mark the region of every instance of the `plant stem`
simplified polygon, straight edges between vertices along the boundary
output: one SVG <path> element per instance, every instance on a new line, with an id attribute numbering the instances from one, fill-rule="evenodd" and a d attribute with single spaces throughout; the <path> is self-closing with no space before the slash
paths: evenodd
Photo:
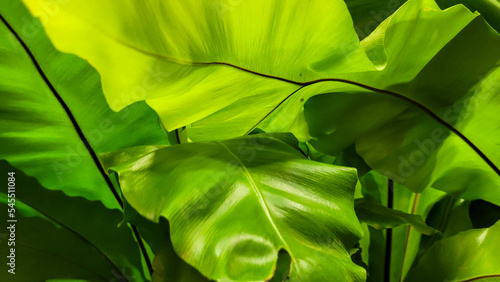
<path id="1" fill-rule="evenodd" d="M 389 282 L 390 280 L 391 255 L 392 251 L 392 228 L 390 228 L 386 230 L 386 238 L 385 255 L 384 276 L 384 280 L 385 282 Z M 390 179 L 388 179 L 388 191 L 387 206 L 392 209 L 393 207 L 393 199 L 394 197 L 393 192 L 394 194 L 393 187 L 393 181 Z"/>

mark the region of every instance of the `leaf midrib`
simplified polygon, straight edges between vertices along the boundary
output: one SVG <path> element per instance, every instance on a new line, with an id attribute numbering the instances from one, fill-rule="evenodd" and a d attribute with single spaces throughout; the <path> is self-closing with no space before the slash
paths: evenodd
<path id="1" fill-rule="evenodd" d="M 323 82 L 336 82 L 348 84 L 355 86 L 374 92 L 391 96 L 399 99 L 411 104 L 425 113 L 452 132 L 460 138 L 479 155 L 496 174 L 500 177 L 500 169 L 470 140 L 455 127 L 442 119 L 431 110 L 422 104 L 403 95 L 390 90 L 374 87 L 359 82 L 338 78 L 326 78 L 303 82 L 296 81 L 289 79 L 262 73 L 241 67 L 230 63 L 213 61 L 211 62 L 201 62 L 182 60 L 145 50 L 114 37 L 99 27 L 73 14 L 70 15 L 84 21 L 110 39 L 124 46 L 132 49 L 140 53 L 175 63 L 189 65 L 218 65 L 230 67 L 262 77 L 277 80 L 300 86 L 281 101 L 261 119 L 246 132 L 245 135 L 249 134 L 256 127 L 286 101 L 296 93 L 305 87 Z"/>
<path id="2" fill-rule="evenodd" d="M 299 271 L 299 266 L 294 257 L 292 249 L 288 245 L 275 223 L 268 206 L 263 196 L 259 190 L 256 184 L 246 166 L 226 145 L 221 142 L 216 142 L 219 144 L 228 152 L 230 156 L 236 160 L 243 171 L 251 186 L 254 192 L 258 199 L 260 205 L 264 211 L 268 220 L 271 224 L 277 235 L 278 235 L 284 246 L 289 253 L 292 258 L 292 262 Z"/>
<path id="3" fill-rule="evenodd" d="M 16 39 L 21 45 L 32 62 L 37 71 L 51 92 L 55 97 L 72 123 L 73 127 L 90 155 L 94 163 L 110 189 L 120 206 L 123 208 L 123 203 L 121 199 L 113 187 L 114 187 L 110 180 L 107 176 L 95 152 L 91 146 L 71 111 L 68 106 L 45 74 L 37 60 L 25 42 L 3 16 L 4 15 L 0 14 L 0 19 L 10 32 L 14 35 Z"/>
<path id="4" fill-rule="evenodd" d="M 500 274 L 490 274 L 492 275 L 487 275 L 479 276 L 459 281 L 462 282 L 477 281 L 479 280 L 493 278 L 499 277 L 500 279 Z"/>

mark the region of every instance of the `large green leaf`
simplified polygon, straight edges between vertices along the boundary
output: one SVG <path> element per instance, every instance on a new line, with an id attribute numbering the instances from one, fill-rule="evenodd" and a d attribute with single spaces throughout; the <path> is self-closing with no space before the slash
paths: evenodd
<path id="1" fill-rule="evenodd" d="M 370 116 L 370 120 L 362 123 L 358 122 L 353 125 L 361 128 L 348 133 L 347 139 L 365 129 L 375 128 L 401 112 L 408 106 L 414 106 L 427 115 L 446 126 L 452 127 L 456 113 L 457 108 L 449 105 L 461 98 L 493 68 L 498 60 L 498 53 L 490 51 L 498 48 L 498 35 L 487 26 L 479 15 L 472 13 L 462 6 L 455 6 L 442 12 L 433 0 L 416 0 L 406 2 L 399 10 L 384 21 L 371 35 L 364 39 L 361 43 L 370 58 L 376 66 L 378 71 L 342 74 L 323 80 L 311 82 L 289 97 L 260 124 L 267 131 L 280 130 L 284 125 L 294 121 L 304 101 L 315 95 L 327 93 L 366 93 L 372 95 L 378 93 L 389 98 L 394 97 L 393 102 L 383 100 L 380 102 L 384 108 L 376 112 L 367 112 L 363 113 Z M 344 116 L 339 114 L 335 121 L 330 120 L 323 124 L 323 134 L 331 134 L 338 122 L 348 129 L 351 121 L 345 117 L 345 112 L 351 113 L 370 103 L 359 104 L 351 102 L 352 109 L 342 108 Z M 325 139 L 324 143 L 331 144 L 337 149 L 337 144 Z M 477 52 L 483 57 L 477 61 L 474 56 Z M 335 104 L 323 104 L 323 107 L 335 107 Z M 345 145 L 350 140 L 341 140 L 340 145 Z M 459 90 L 446 95 L 441 94 L 450 93 L 450 89 Z M 372 119 L 373 115 L 381 118 Z M 313 137 L 320 137 L 317 132 Z M 457 75 L 463 78 L 457 80 Z M 392 111 L 385 110 L 392 107 Z"/>
<path id="2" fill-rule="evenodd" d="M 78 54 L 93 63 L 103 76 L 103 85 L 111 107 L 116 110 L 133 101 L 145 99 L 159 114 L 167 130 L 187 126 L 187 140 L 218 139 L 246 134 L 257 126 L 272 132 L 288 130 L 307 98 L 322 93 L 350 93 L 344 98 L 333 98 L 338 106 L 338 100 L 348 99 L 343 110 L 350 114 L 364 112 L 345 123 L 345 113 L 330 110 L 333 102 L 321 103 L 323 107 L 314 107 L 313 113 L 326 112 L 335 116 L 317 121 L 306 114 L 313 136 L 319 138 L 318 145 L 325 144 L 324 152 L 356 143 L 356 149 L 370 166 L 418 192 L 430 185 L 469 199 L 483 198 L 500 204 L 499 194 L 487 189 L 470 189 L 466 187 L 487 183 L 498 185 L 499 161 L 497 144 L 485 134 L 484 128 L 495 129 L 497 117 L 494 113 L 495 104 L 482 93 L 487 91 L 478 82 L 495 82 L 496 72 L 482 80 L 494 67 L 500 55 L 490 51 L 500 47 L 500 38 L 480 18 L 461 5 L 442 11 L 433 0 L 406 2 L 361 43 L 368 55 L 376 66 L 377 72 L 359 47 L 349 20 L 343 20 L 348 10 L 338 1 L 304 6 L 272 2 L 244 1 L 228 5 L 218 1 L 207 2 L 195 7 L 191 2 L 129 3 L 117 7 L 105 1 L 106 8 L 92 9 L 96 3 L 75 1 L 58 7 L 58 12 L 45 22 L 45 26 L 60 49 Z M 155 86 L 143 91 L 133 91 L 151 67 L 159 73 Z M 42 18 L 46 15 L 40 2 L 26 0 L 31 11 Z M 471 108 L 465 104 L 472 97 L 481 97 L 481 109 Z M 421 140 L 433 142 L 429 157 L 418 144 Z M 464 161 L 473 160 L 475 169 L 466 174 L 462 173 Z M 308 31 L 308 40 L 299 40 L 309 25 L 314 25 L 313 34 Z M 461 177 L 452 187 L 445 185 L 446 179 Z M 366 98 L 381 104 L 377 109 L 362 100 Z M 443 149 L 437 162 L 433 151 L 442 145 Z M 410 161 L 411 171 L 400 169 Z M 466 118 L 457 119 L 457 110 L 459 114 L 468 113 Z M 460 156 L 448 166 L 450 156 Z M 280 29 L 287 22 L 286 37 Z M 248 21 L 258 13 L 260 21 Z M 332 137 L 347 137 L 332 143 Z M 453 135 L 441 144 L 450 131 Z M 307 56 L 297 56 L 307 49 Z M 286 53 L 277 46 L 286 46 Z M 107 14 L 118 9 L 120 13 Z"/>
<path id="3" fill-rule="evenodd" d="M 101 73 L 105 95 L 112 109 L 118 110 L 135 101 L 144 100 L 157 111 L 165 127 L 168 131 L 184 126 L 190 126 L 190 136 L 193 140 L 212 139 L 240 136 L 250 131 L 306 82 L 326 78 L 338 73 L 355 72 L 375 70 L 361 47 L 345 4 L 342 0 L 286 1 L 269 1 L 265 0 L 247 1 L 214 0 L 210 1 L 183 0 L 169 1 L 72 1 L 57 6 L 56 12 L 48 15 L 43 2 L 26 0 L 26 4 L 34 15 L 40 17 L 49 35 L 60 50 L 76 54 L 88 60 Z M 151 70 L 156 73 L 155 84 L 144 91 L 135 87 L 150 82 L 143 79 Z"/>
<path id="4" fill-rule="evenodd" d="M 369 166 L 410 188 L 396 187 L 394 209 L 420 216 L 445 227 L 442 231 L 446 237 L 468 227 L 468 222 L 447 227 L 446 211 L 452 200 L 451 195 L 438 202 L 444 193 L 429 187 L 445 191 L 455 197 L 486 200 L 500 205 L 500 188 L 499 118 L 497 114 L 500 73 L 498 68 L 500 43 L 499 36 L 477 15 L 458 5 L 442 12 L 433 0 L 410 0 L 361 43 L 361 49 L 343 1 L 286 2 L 272 1 L 152 1 L 148 2 L 72 1 L 49 6 L 43 1 L 25 0 L 31 11 L 41 19 L 59 49 L 85 57 L 102 75 L 106 98 L 113 109 L 118 110 L 136 101 L 146 100 L 159 114 L 166 129 L 185 128 L 176 137 L 181 141 L 219 139 L 249 134 L 256 126 L 270 132 L 288 131 L 295 120 L 295 133 L 303 133 L 301 140 L 312 138 L 311 143 L 322 152 L 342 157 L 354 148 Z M 230 280 L 271 278 L 279 248 L 287 249 L 292 259 L 291 280 L 302 280 L 360 279 L 363 274 L 346 255 L 360 232 L 357 222 L 348 224 L 326 217 L 338 213 L 324 210 L 320 216 L 312 208 L 327 195 L 328 205 L 338 200 L 319 182 L 317 174 L 328 166 L 303 160 L 297 151 L 275 140 L 265 144 L 247 144 L 240 140 L 262 140 L 254 136 L 236 141 L 170 147 L 137 147 L 106 155 L 105 165 L 123 164 L 116 167 L 126 197 L 143 216 L 153 220 L 162 216 L 171 220 L 174 247 L 180 256 L 212 278 Z M 370 238 L 365 237 L 362 246 L 369 244 L 370 271 L 379 266 L 373 259 L 384 240 L 392 245 L 390 281 L 402 280 L 414 262 L 427 260 L 425 252 L 437 244 L 442 234 L 427 238 L 415 231 L 414 225 L 393 228 L 391 237 L 369 227 Z M 100 152 L 139 144 L 124 134 L 130 127 L 124 126 L 116 141 L 90 143 Z M 98 195 L 78 188 L 81 180 L 62 188 L 66 193 L 101 199 L 112 207 L 112 194 Z M 311 192 L 303 185 L 310 182 L 323 189 L 305 209 L 298 195 Z M 162 269 L 172 270 L 175 265 L 163 256 L 173 250 L 160 250 L 156 260 L 157 278 L 162 276 Z M 342 218 L 352 220 L 352 200 L 344 188 Z M 84 130 L 103 117 L 85 123 L 86 113 L 78 110 L 79 99 L 73 114 Z M 460 222 L 469 206 L 465 201 L 448 221 Z M 295 189 L 283 170 L 292 171 L 300 191 Z M 242 230 L 255 237 L 223 237 Z M 256 225 L 242 203 L 251 207 L 252 215 L 264 224 Z M 93 150 L 89 150 L 92 162 L 103 172 Z M 317 240 L 313 238 L 326 230 L 332 234 Z M 301 107 L 310 97 L 325 93 L 310 100 L 303 113 Z M 297 171 L 317 178 L 296 177 Z M 30 169 L 29 162 L 18 162 L 23 169 Z M 77 132 L 79 138 L 94 135 Z M 260 185 L 269 178 L 273 185 Z M 331 268 L 331 260 L 341 263 Z M 380 202 L 384 193 L 377 190 Z M 65 102 L 71 107 L 72 97 Z M 54 176 L 41 176 L 43 181 Z"/>
<path id="5" fill-rule="evenodd" d="M 60 190 L 66 194 L 75 197 L 80 196 L 92 201 L 101 201 L 105 208 L 121 209 L 121 200 L 110 179 L 100 164 L 97 153 L 140 144 L 168 144 L 167 138 L 158 121 L 157 115 L 144 103 L 136 103 L 118 114 L 110 110 L 102 93 L 99 75 L 88 63 L 72 55 L 62 54 L 54 49 L 37 20 L 32 18 L 20 1 L 10 1 L 0 7 L 0 77 L 0 92 L 2 96 L 0 107 L 0 116 L 2 120 L 0 127 L 0 159 L 6 159 L 15 167 L 36 178 L 45 189 Z M 130 262 L 139 261 L 141 256 L 149 263 L 149 257 L 146 253 L 147 246 L 141 249 L 141 253 L 132 253 L 134 249 L 124 245 L 129 251 L 118 253 L 114 249 L 117 260 Z M 141 240 L 140 235 L 134 227 L 123 225 L 124 232 L 133 232 L 135 240 Z M 88 230 L 93 229 L 87 223 L 101 224 L 98 220 L 92 221 L 74 215 L 73 219 L 84 221 Z M 101 228 L 111 230 L 116 227 L 116 221 L 106 221 Z M 85 206 L 75 205 L 83 216 L 87 213 Z M 66 277 L 71 277 L 72 272 L 69 268 L 65 273 Z M 119 218 L 122 213 L 115 211 L 114 216 Z M 48 212 L 45 208 L 38 211 L 42 213 Z M 33 207 L 35 203 L 28 203 Z M 42 198 L 47 204 L 48 200 Z"/>
<path id="6" fill-rule="evenodd" d="M 245 134 L 258 125 L 269 131 L 287 130 L 307 98 L 322 93 L 340 92 L 372 94 L 376 92 L 394 100 L 381 102 L 388 108 L 393 108 L 357 131 L 349 132 L 351 136 L 393 120 L 396 116 L 413 125 L 418 123 L 427 134 L 430 128 L 452 132 L 465 142 L 459 146 L 464 155 L 470 155 L 479 163 L 486 161 L 487 165 L 479 165 L 480 181 L 487 182 L 500 173 L 496 145 L 482 134 L 475 134 L 477 123 L 495 126 L 495 116 L 490 108 L 473 117 L 475 124 L 449 117 L 457 110 L 472 111 L 460 102 L 468 99 L 483 75 L 487 75 L 499 59 L 498 53 L 490 52 L 500 45 L 499 37 L 480 18 L 461 5 L 442 11 L 433 0 L 408 1 L 361 43 L 378 70 L 373 68 L 358 45 L 343 3 L 337 1 L 305 6 L 273 2 L 245 1 L 231 4 L 215 1 L 196 6 L 189 2 L 129 3 L 116 7 L 111 2 L 99 3 L 106 6 L 93 9 L 97 2 L 74 1 L 58 7 L 58 12 L 45 22 L 45 26 L 60 49 L 78 54 L 92 62 L 102 74 L 105 91 L 112 108 L 118 110 L 131 101 L 145 99 L 160 115 L 167 130 L 187 126 L 188 136 L 191 140 L 217 139 Z M 398 173 L 399 157 L 408 159 L 418 146 L 408 138 L 399 144 L 407 132 L 399 132 L 398 138 L 386 138 L 390 132 L 382 132 L 362 144 L 357 144 L 357 149 L 369 165 L 381 172 L 397 177 L 414 191 L 420 191 L 430 183 L 443 182 L 439 169 L 431 176 L 433 158 L 419 166 L 419 173 L 412 173 L 413 179 Z M 159 74 L 157 84 L 146 91 L 132 91 L 152 65 Z M 471 199 L 483 197 L 493 202 L 500 202 L 494 194 L 482 190 L 466 196 Z M 40 2 L 26 0 L 34 14 L 44 18 L 46 12 Z M 461 196 L 472 179 L 464 176 L 462 187 L 445 188 Z M 380 140 L 382 144 L 376 144 L 390 151 L 389 159 L 384 150 L 372 150 L 372 142 Z M 313 34 L 307 33 L 309 40 L 299 40 L 310 25 L 314 25 Z M 281 24 L 287 22 L 287 33 L 281 32 Z M 461 169 L 452 166 L 448 177 Z M 260 20 L 250 22 L 249 18 L 258 14 Z M 481 99 L 488 108 L 495 106 Z M 307 49 L 307 56 L 297 56 Z M 286 46 L 286 53 L 277 46 Z M 444 90 L 451 95 L 440 95 Z M 409 119 L 414 114 L 422 117 Z M 118 9 L 120 13 L 107 14 Z M 473 54 L 481 54 L 478 60 Z M 347 146 L 350 140 L 342 140 Z"/>
<path id="7" fill-rule="evenodd" d="M 154 150 L 146 154 L 139 153 L 137 159 L 113 165 L 114 156 L 123 160 L 124 152 L 112 153 L 105 157 L 106 161 L 119 175 L 121 188 L 125 197 L 138 212 L 151 220 L 157 221 L 162 216 L 170 221 L 172 242 L 178 255 L 200 270 L 203 274 L 212 279 L 227 281 L 261 281 L 272 277 L 279 249 L 285 249 L 292 259 L 290 281 L 363 280 L 364 270 L 351 261 L 349 251 L 361 235 L 361 229 L 353 209 L 353 195 L 357 177 L 354 169 L 338 167 L 311 161 L 304 157 L 298 149 L 296 140 L 290 135 L 276 135 L 258 134 L 222 142 L 183 144 Z"/>
<path id="8" fill-rule="evenodd" d="M 475 280 L 496 281 L 500 278 L 500 260 L 498 257 L 500 250 L 500 244 L 498 244 L 498 238 L 500 238 L 500 222 L 489 228 L 465 231 L 454 236 L 444 239 L 432 246 L 422 258 L 419 263 L 415 268 L 411 270 L 405 281 L 471 281 Z"/>
<path id="9" fill-rule="evenodd" d="M 86 62 L 71 55 L 62 54 L 54 49 L 37 20 L 32 18 L 19 1 L 9 1 L 0 6 L 1 19 L 0 26 L 0 92 L 2 99 L 0 106 L 0 143 L 0 159 L 6 159 L 16 167 L 35 177 L 48 189 L 63 190 L 67 195 L 82 196 L 90 200 L 101 200 L 107 207 L 115 208 L 119 207 L 95 153 L 141 144 L 166 144 L 168 141 L 157 120 L 155 113 L 144 104 L 133 105 L 122 112 L 116 113 L 110 110 L 101 91 L 99 75 Z"/>
<path id="10" fill-rule="evenodd" d="M 358 78 L 390 90 L 384 93 L 347 87 L 334 89 L 327 85 L 316 85 L 322 89 L 312 91 L 330 92 L 330 94 L 313 97 L 305 107 L 304 117 L 309 126 L 309 134 L 314 138 L 311 142 L 318 150 L 334 155 L 353 144 L 369 166 L 418 193 L 429 186 L 466 199 L 485 199 L 496 204 L 500 203 L 499 192 L 488 187 L 500 187 L 500 158 L 497 137 L 500 133 L 498 129 L 499 117 L 496 113 L 498 103 L 500 70 L 496 66 L 500 58 L 500 53 L 492 51 L 500 48 L 500 36 L 479 18 L 457 6 L 442 12 L 428 1 L 409 1 L 363 42 L 373 60 L 385 68 L 375 75 L 365 74 Z M 442 20 L 456 24 L 456 33 L 440 28 Z M 436 49 L 427 43 L 441 45 Z M 433 41 L 435 37 L 448 39 Z"/>
<path id="11" fill-rule="evenodd" d="M 131 229 L 125 224 L 118 227 L 123 215 L 119 210 L 108 210 L 102 203 L 95 201 L 89 201 L 81 197 L 70 197 L 59 191 L 52 191 L 45 188 L 34 178 L 27 176 L 21 171 L 13 167 L 5 161 L 0 161 L 0 171 L 5 179 L 9 178 L 8 172 L 14 172 L 15 191 L 13 195 L 6 190 L 0 193 L 1 207 L 3 211 L 1 216 L 2 222 L 8 225 L 15 224 L 15 235 L 14 245 L 2 240 L 0 247 L 2 255 L 1 261 L 4 268 L 0 275 L 0 281 L 44 281 L 48 279 L 85 279 L 91 281 L 144 281 L 149 277 L 146 266 L 144 272 L 139 245 L 135 239 Z M 7 256 L 10 252 L 10 248 L 15 248 L 15 275 L 8 273 L 5 267 L 10 260 Z M 8 217 L 8 210 L 13 206 L 6 206 L 15 202 L 14 218 Z M 18 220 L 12 223 L 6 220 Z M 9 228 L 1 232 L 9 232 Z"/>

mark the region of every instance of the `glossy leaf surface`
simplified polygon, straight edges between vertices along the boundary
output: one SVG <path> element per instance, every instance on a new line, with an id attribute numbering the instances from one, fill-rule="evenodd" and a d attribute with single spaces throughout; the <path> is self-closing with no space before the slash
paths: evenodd
<path id="1" fill-rule="evenodd" d="M 195 140 L 218 139 L 243 135 L 251 130 L 286 98 L 300 88 L 300 83 L 328 77 L 337 73 L 374 70 L 373 66 L 360 45 L 347 9 L 343 1 L 339 0 L 330 1 L 316 0 L 312 3 L 300 1 L 222 1 L 154 1 L 150 3 L 133 1 L 120 2 L 110 1 L 72 1 L 59 7 L 59 12 L 45 23 L 45 28 L 60 50 L 77 54 L 86 59 L 97 68 L 103 78 L 103 88 L 112 109 L 118 110 L 135 101 L 144 100 L 157 111 L 168 131 L 184 126 L 191 126 L 191 138 Z M 41 2 L 25 1 L 33 14 L 43 18 L 45 8 Z M 157 74 L 153 85 L 144 91 L 135 89 L 137 85 L 150 82 L 143 79 L 146 74 L 152 71 Z M 250 100 L 252 107 L 248 108 Z"/>
<path id="2" fill-rule="evenodd" d="M 258 134 L 221 142 L 177 145 L 160 149 L 112 168 L 118 172 L 124 196 L 137 211 L 151 220 L 158 221 L 160 217 L 166 217 L 170 221 L 172 242 L 177 253 L 209 278 L 226 281 L 246 280 L 250 281 L 271 279 L 279 250 L 283 248 L 290 254 L 292 261 L 290 277 L 291 281 L 314 281 L 328 279 L 338 279 L 363 280 L 364 270 L 352 262 L 348 251 L 360 237 L 361 231 L 353 210 L 353 197 L 356 175 L 355 170 L 309 161 L 297 150 L 296 141 L 291 135 L 267 135 Z"/>
<path id="3" fill-rule="evenodd" d="M 455 196 L 472 200 L 481 198 L 497 204 L 500 200 L 498 191 L 489 187 L 500 187 L 500 160 L 497 140 L 499 120 L 495 110 L 498 106 L 498 69 L 499 53 L 491 51 L 500 48 L 500 36 L 480 18 L 458 6 L 442 11 L 429 1 L 409 1 L 362 42 L 371 59 L 383 68 L 377 75 L 363 74 L 362 79 L 391 90 L 384 93 L 345 87 L 334 89 L 327 85 L 317 85 L 322 93 L 330 89 L 331 93 L 314 97 L 306 104 L 303 116 L 309 127 L 309 133 L 313 139 L 312 144 L 319 150 L 334 156 L 354 143 L 358 153 L 370 167 L 419 193 L 428 186 L 445 191 Z M 455 29 L 442 26 L 436 22 L 448 21 Z M 437 42 L 430 40 L 434 33 Z M 435 25 L 440 27 L 435 30 L 430 27 Z M 423 32 L 431 29 L 435 33 Z"/>

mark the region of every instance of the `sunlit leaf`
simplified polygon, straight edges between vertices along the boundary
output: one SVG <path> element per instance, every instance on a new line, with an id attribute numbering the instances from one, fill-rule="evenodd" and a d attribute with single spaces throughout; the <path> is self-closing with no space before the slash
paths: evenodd
<path id="1" fill-rule="evenodd" d="M 338 167 L 308 160 L 300 152 L 292 135 L 256 135 L 214 143 L 202 143 L 177 145 L 156 150 L 137 159 L 111 168 L 119 174 L 121 188 L 125 197 L 138 212 L 151 220 L 158 221 L 161 216 L 170 221 L 172 243 L 179 256 L 199 269 L 203 274 L 212 279 L 227 281 L 245 280 L 249 281 L 264 280 L 272 277 L 279 249 L 285 249 L 292 259 L 290 281 L 351 280 L 363 280 L 364 270 L 351 261 L 349 250 L 360 237 L 361 230 L 353 210 L 353 195 L 357 177 L 353 169 Z"/>
<path id="2" fill-rule="evenodd" d="M 58 7 L 60 11 L 44 23 L 47 32 L 60 50 L 77 54 L 92 63 L 103 77 L 104 92 L 112 109 L 118 110 L 135 101 L 145 100 L 159 115 L 165 127 L 168 131 L 184 126 L 189 126 L 192 140 L 218 139 L 243 135 L 251 130 L 286 98 L 301 87 L 300 83 L 323 78 L 339 73 L 375 70 L 360 45 L 345 4 L 342 0 L 286 1 L 230 1 L 226 0 L 206 1 L 155 1 L 151 2 L 131 1 L 119 2 L 97 1 L 71 1 Z M 28 6 L 33 14 L 43 19 L 45 14 L 43 2 L 26 0 Z M 154 79 L 148 80 L 143 79 L 150 71 L 155 74 Z M 135 89 L 138 85 L 150 85 L 145 91 Z"/>
<path id="3" fill-rule="evenodd" d="M 469 230 L 443 240 L 434 244 L 422 258 L 417 266 L 411 270 L 406 281 L 428 281 L 432 280 L 441 281 L 471 281 L 481 279 L 485 281 L 496 281 L 500 276 L 500 261 L 497 256 L 500 251 L 500 246 L 497 241 L 500 236 L 500 222 L 498 222 L 490 228 Z"/>
<path id="4" fill-rule="evenodd" d="M 458 198 L 483 199 L 499 204 L 500 200 L 498 191 L 489 187 L 500 187 L 500 151 L 496 136 L 500 134 L 498 126 L 500 121 L 497 114 L 500 70 L 496 66 L 500 58 L 500 53 L 491 51 L 500 49 L 500 36 L 479 17 L 469 12 L 463 6 L 456 6 L 441 12 L 432 1 L 409 1 L 362 42 L 371 59 L 384 69 L 375 75 L 369 73 L 358 76 L 359 80 L 365 80 L 369 85 L 390 89 L 386 92 L 361 90 L 350 87 L 330 89 L 330 94 L 313 97 L 306 105 L 303 117 L 308 124 L 313 146 L 320 151 L 333 155 L 354 144 L 357 152 L 370 167 L 418 193 L 430 186 L 444 191 Z M 318 91 L 326 93 L 331 86 L 326 85 L 316 85 Z M 311 88 L 303 91 L 316 91 Z M 444 21 L 450 24 L 439 24 Z"/>
<path id="5" fill-rule="evenodd" d="M 134 105 L 117 114 L 110 110 L 101 91 L 99 75 L 86 62 L 73 56 L 60 53 L 54 49 L 37 20 L 31 18 L 20 2 L 10 1 L 0 6 L 0 12 L 6 22 L 0 22 L 0 91 L 2 98 L 0 105 L 0 158 L 5 159 L 31 176 L 35 176 L 47 189 L 62 190 L 68 195 L 85 197 L 90 200 L 100 200 L 108 207 L 119 208 L 118 204 L 105 180 L 96 153 L 135 145 L 158 144 L 168 144 L 167 138 L 158 124 L 156 114 L 144 104 Z"/>

